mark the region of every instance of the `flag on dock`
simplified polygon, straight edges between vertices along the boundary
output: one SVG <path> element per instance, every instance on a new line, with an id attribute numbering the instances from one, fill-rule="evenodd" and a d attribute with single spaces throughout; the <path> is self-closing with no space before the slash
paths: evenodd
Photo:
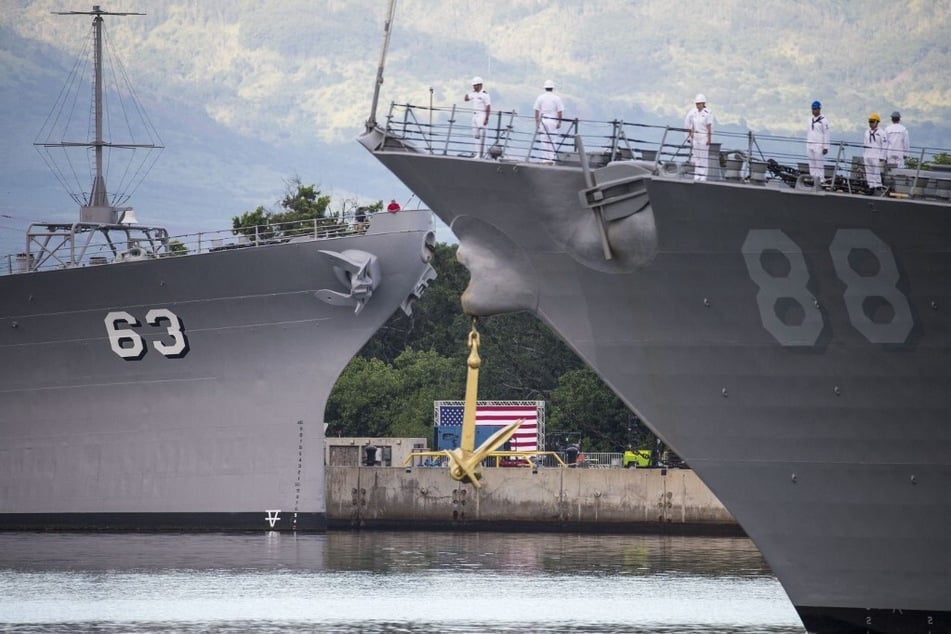
<path id="1" fill-rule="evenodd" d="M 476 427 L 488 426 L 500 428 L 518 420 L 523 420 L 510 441 L 511 450 L 536 451 L 540 447 L 539 438 L 543 423 L 544 401 L 478 401 L 476 409 Z M 435 425 L 440 426 L 462 426 L 464 411 L 464 401 L 436 401 Z"/>

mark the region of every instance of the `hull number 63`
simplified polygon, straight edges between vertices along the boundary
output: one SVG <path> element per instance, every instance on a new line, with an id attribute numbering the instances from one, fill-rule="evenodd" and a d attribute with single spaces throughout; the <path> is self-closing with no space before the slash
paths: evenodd
<path id="1" fill-rule="evenodd" d="M 159 353 L 168 358 L 180 358 L 186 355 L 189 348 L 181 319 L 167 308 L 150 309 L 145 316 L 144 323 L 157 331 L 151 345 Z M 107 314 L 104 320 L 111 348 L 116 355 L 127 360 L 140 360 L 146 353 L 146 343 L 141 334 L 132 328 L 142 326 L 137 318 L 125 311 L 112 311 Z"/>

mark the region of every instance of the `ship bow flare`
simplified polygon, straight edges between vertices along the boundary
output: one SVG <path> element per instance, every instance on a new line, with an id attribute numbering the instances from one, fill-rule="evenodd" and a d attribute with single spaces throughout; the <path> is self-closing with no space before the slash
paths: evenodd
<path id="1" fill-rule="evenodd" d="M 697 472 L 760 549 L 811 632 L 951 632 L 951 497 L 951 378 L 949 317 L 951 268 L 951 173 L 946 150 L 924 147 L 884 164 L 844 139 L 817 164 L 782 165 L 806 159 L 803 139 L 713 130 L 706 146 L 685 140 L 684 128 L 615 121 L 561 120 L 557 133 L 531 116 L 495 110 L 484 140 L 459 119 L 458 106 L 428 109 L 393 103 L 385 125 L 363 135 L 361 143 L 445 222 L 461 241 L 457 257 L 472 273 L 462 304 L 474 316 L 529 309 L 559 334 L 646 424 Z"/>
<path id="2" fill-rule="evenodd" d="M 496 227 L 471 216 L 461 216 L 453 221 L 451 228 L 461 241 L 456 257 L 471 273 L 470 281 L 461 298 L 464 311 L 471 316 L 486 316 L 526 309 L 533 310 L 537 308 L 539 279 L 538 272 L 522 251 L 511 244 L 510 239 Z"/>

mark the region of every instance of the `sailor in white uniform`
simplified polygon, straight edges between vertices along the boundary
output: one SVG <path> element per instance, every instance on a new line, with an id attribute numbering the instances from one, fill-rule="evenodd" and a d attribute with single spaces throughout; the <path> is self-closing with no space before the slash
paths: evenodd
<path id="1" fill-rule="evenodd" d="M 888 147 L 887 152 L 887 162 L 890 166 L 897 167 L 904 167 L 905 161 L 909 155 L 910 147 L 909 134 L 907 129 L 900 121 L 901 117 L 900 112 L 895 111 L 891 113 L 891 119 L 892 123 L 885 128 L 885 133 Z"/>
<path id="2" fill-rule="evenodd" d="M 534 111 L 538 134 L 542 147 L 542 160 L 550 163 L 554 161 L 555 155 L 555 148 L 556 132 L 561 126 L 564 110 L 564 106 L 560 97 L 554 94 L 554 82 L 549 79 L 544 82 L 544 92 L 537 97 L 534 104 Z"/>
<path id="3" fill-rule="evenodd" d="M 472 86 L 473 90 L 465 95 L 464 100 L 467 102 L 472 102 L 473 110 L 472 120 L 473 136 L 479 140 L 479 148 L 478 157 L 483 157 L 486 132 L 491 108 L 491 100 L 489 94 L 483 90 L 483 79 L 477 76 L 472 79 Z"/>
<path id="4" fill-rule="evenodd" d="M 869 115 L 869 126 L 864 135 L 864 161 L 866 181 L 870 189 L 878 189 L 882 188 L 881 171 L 881 161 L 885 158 L 888 147 L 887 138 L 884 131 L 879 127 L 880 116 L 874 112 Z"/>
<path id="5" fill-rule="evenodd" d="M 695 99 L 696 108 L 689 111 L 685 118 L 685 124 L 688 130 L 688 139 L 692 145 L 692 162 L 694 166 L 694 181 L 706 181 L 709 163 L 709 147 L 712 142 L 713 116 L 706 107 L 706 97 L 702 94 L 698 94 Z"/>
<path id="6" fill-rule="evenodd" d="M 818 100 L 811 103 L 812 114 L 807 130 L 807 153 L 810 174 L 817 184 L 824 178 L 824 156 L 828 153 L 830 140 L 830 125 L 827 118 L 821 114 L 821 104 Z"/>

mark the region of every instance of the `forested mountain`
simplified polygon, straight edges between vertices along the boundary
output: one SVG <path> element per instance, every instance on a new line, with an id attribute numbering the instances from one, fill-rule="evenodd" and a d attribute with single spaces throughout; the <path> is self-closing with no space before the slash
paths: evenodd
<path id="1" fill-rule="evenodd" d="M 951 146 L 951 89 L 949 85 L 951 1 L 819 0 L 796 2 L 781 0 L 699 2 L 688 0 L 459 0 L 439 3 L 399 0 L 382 87 L 380 117 L 392 101 L 447 107 L 459 103 L 472 75 L 483 75 L 495 108 L 528 113 L 544 79 L 555 79 L 570 117 L 678 124 L 697 92 L 704 92 L 719 125 L 799 135 L 813 98 L 822 100 L 835 134 L 855 140 L 869 111 L 902 110 L 914 144 Z M 106 31 L 167 149 L 132 201 L 140 220 L 168 225 L 173 232 L 213 228 L 228 218 L 280 197 L 282 180 L 298 176 L 340 199 L 408 199 L 411 195 L 353 140 L 368 117 L 380 51 L 387 3 L 382 0 L 332 0 L 264 2 L 241 0 L 117 0 L 101 5 L 105 10 L 143 12 L 146 16 L 108 17 Z M 31 145 L 79 52 L 90 17 L 53 15 L 51 11 L 90 10 L 88 5 L 49 0 L 6 0 L 0 13 L 0 128 L 5 144 L 0 171 L 0 247 L 20 244 L 18 229 L 41 216 L 74 217 L 75 211 Z M 452 239 L 444 228 L 439 238 Z"/>

